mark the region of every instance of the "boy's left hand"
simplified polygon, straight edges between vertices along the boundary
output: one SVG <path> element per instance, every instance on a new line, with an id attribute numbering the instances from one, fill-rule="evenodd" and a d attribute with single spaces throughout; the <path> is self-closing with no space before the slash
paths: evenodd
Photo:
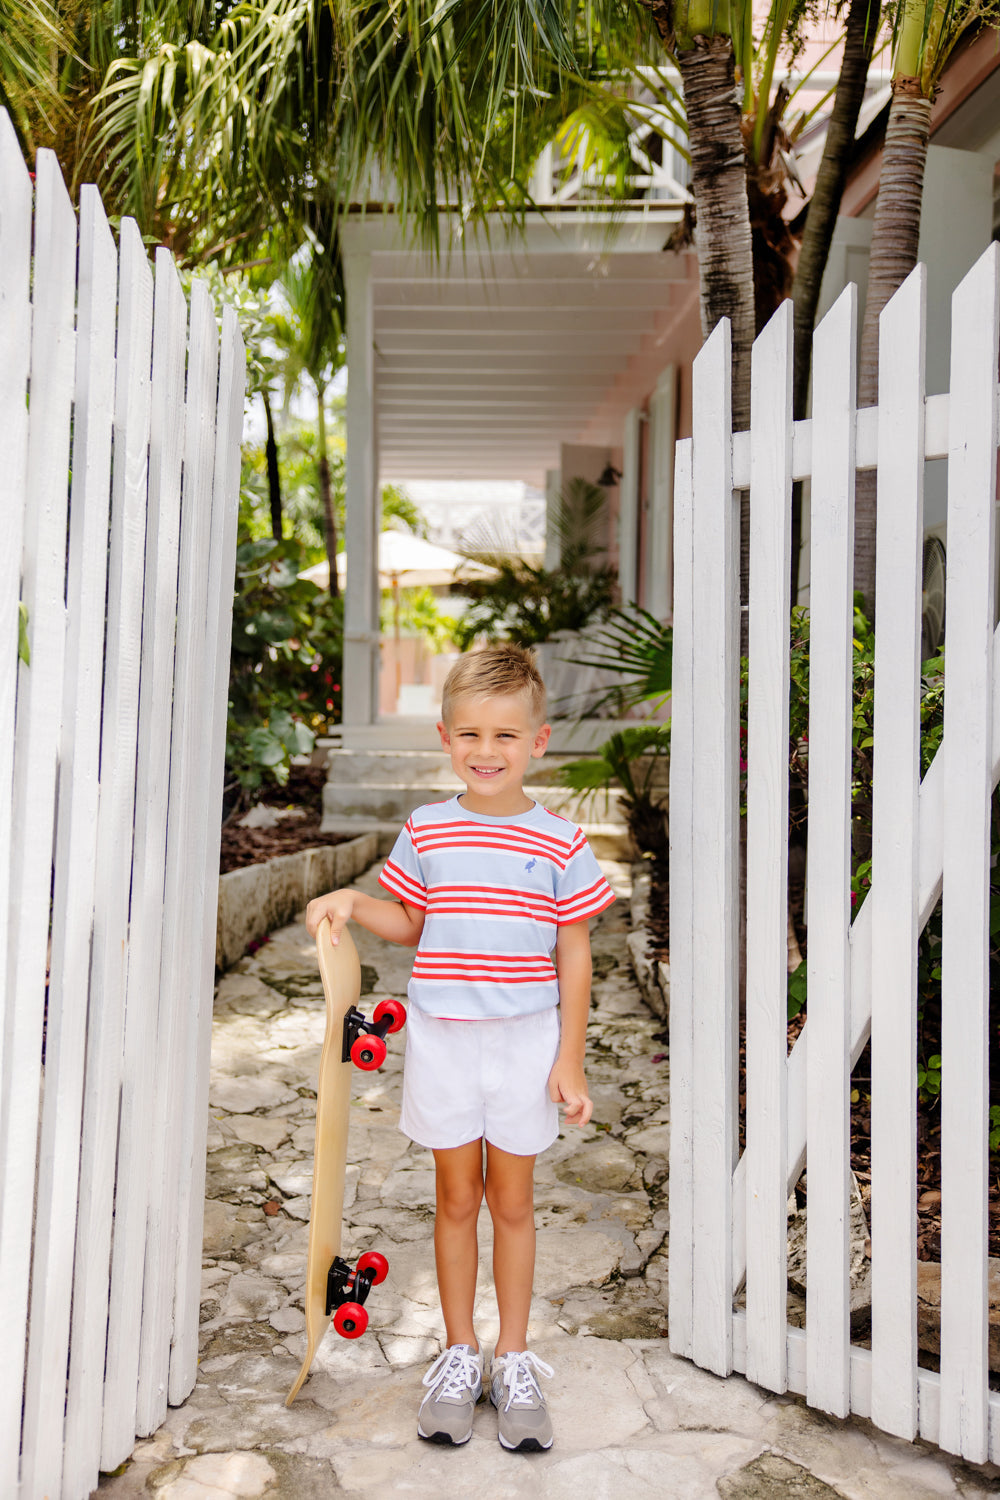
<path id="1" fill-rule="evenodd" d="M 565 1115 L 566 1123 L 581 1126 L 586 1125 L 592 1117 L 593 1107 L 588 1090 L 583 1068 L 580 1064 L 572 1063 L 560 1057 L 556 1061 L 549 1078 L 549 1092 L 551 1100 L 566 1105 Z"/>

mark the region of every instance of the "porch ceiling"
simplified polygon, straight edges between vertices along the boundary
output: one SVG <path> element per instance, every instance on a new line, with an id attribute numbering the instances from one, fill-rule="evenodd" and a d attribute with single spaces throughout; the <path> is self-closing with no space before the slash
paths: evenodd
<path id="1" fill-rule="evenodd" d="M 654 205 L 611 226 L 605 216 L 561 212 L 533 215 L 522 229 L 512 232 L 494 225 L 438 258 L 400 248 L 398 225 L 369 217 L 345 226 L 345 253 L 366 254 L 372 293 L 375 407 L 379 473 L 382 478 L 514 477 L 541 485 L 546 468 L 558 467 L 560 443 L 577 441 L 652 342 L 675 300 L 689 291 L 690 258 L 662 250 L 679 210 Z"/>

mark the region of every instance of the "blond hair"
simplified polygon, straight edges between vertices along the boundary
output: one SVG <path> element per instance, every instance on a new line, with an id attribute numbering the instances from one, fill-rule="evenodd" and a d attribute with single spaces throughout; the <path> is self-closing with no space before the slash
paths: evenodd
<path id="1" fill-rule="evenodd" d="M 470 652 L 460 657 L 448 674 L 442 692 L 442 719 L 447 724 L 451 723 L 454 704 L 460 697 L 482 698 L 515 695 L 524 696 L 533 725 L 541 725 L 546 715 L 546 691 L 532 652 L 514 643 L 502 642 Z"/>

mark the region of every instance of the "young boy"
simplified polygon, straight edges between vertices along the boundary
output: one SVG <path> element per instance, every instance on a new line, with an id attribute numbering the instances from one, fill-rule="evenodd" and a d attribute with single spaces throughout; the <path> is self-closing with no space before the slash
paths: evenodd
<path id="1" fill-rule="evenodd" d="M 530 760 L 543 756 L 549 739 L 543 683 L 527 650 L 505 643 L 462 656 L 446 679 L 438 732 L 465 791 L 447 801 L 417 808 L 402 831 L 379 879 L 393 901 L 345 888 L 310 902 L 306 917 L 310 933 L 328 916 L 334 943 L 349 918 L 388 940 L 418 948 L 411 977 L 400 1129 L 434 1154 L 436 1169 L 435 1259 L 448 1346 L 425 1376 L 417 1433 L 432 1442 L 460 1444 L 470 1439 L 475 1405 L 482 1393 L 483 1360 L 472 1322 L 478 1262 L 477 1219 L 484 1192 L 494 1227 L 494 1273 L 501 1326 L 490 1373 L 490 1396 L 499 1414 L 499 1440 L 506 1449 L 535 1452 L 551 1447 L 553 1431 L 536 1376 L 553 1371 L 526 1348 L 535 1256 L 533 1177 L 535 1156 L 557 1139 L 559 1101 L 570 1124 L 585 1125 L 593 1112 L 584 1072 L 585 1035 L 590 1003 L 591 967 L 588 920 L 615 900 L 580 829 L 536 804 L 522 788 Z"/>

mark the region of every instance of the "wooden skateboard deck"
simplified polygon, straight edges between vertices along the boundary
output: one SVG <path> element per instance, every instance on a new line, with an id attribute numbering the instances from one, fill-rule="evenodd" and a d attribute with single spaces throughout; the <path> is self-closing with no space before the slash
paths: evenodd
<path id="1" fill-rule="evenodd" d="M 285 1403 L 290 1406 L 303 1384 L 332 1315 L 338 1331 L 347 1337 L 361 1336 L 368 1322 L 362 1305 L 371 1286 L 383 1280 L 387 1269 L 385 1258 L 373 1251 L 361 1256 L 355 1269 L 346 1265 L 340 1258 L 352 1077 L 355 1064 L 368 1070 L 378 1066 L 385 1055 L 384 1033 L 402 1026 L 406 1013 L 398 1001 L 385 1001 L 376 1009 L 374 1026 L 367 1023 L 355 1008 L 360 997 L 361 967 L 354 941 L 345 927 L 335 948 L 330 940 L 329 921 L 322 920 L 316 941 L 326 1006 L 326 1026 L 317 1087 L 315 1151 L 304 1304 L 307 1345 L 302 1365 Z M 353 1054 L 347 1045 L 353 1039 Z"/>

